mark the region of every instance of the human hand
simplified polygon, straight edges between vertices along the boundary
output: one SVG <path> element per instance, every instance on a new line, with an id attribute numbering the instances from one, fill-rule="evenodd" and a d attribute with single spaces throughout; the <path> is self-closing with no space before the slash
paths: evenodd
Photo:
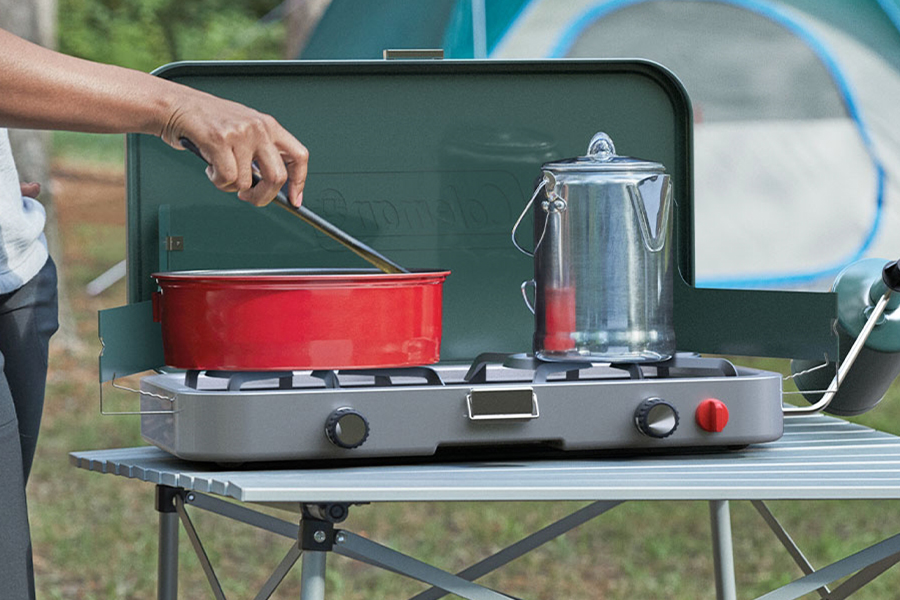
<path id="1" fill-rule="evenodd" d="M 40 193 L 41 189 L 41 184 L 33 182 L 21 182 L 20 185 L 21 195 L 25 197 L 33 198 L 37 198 Z"/>
<path id="2" fill-rule="evenodd" d="M 207 175 L 212 183 L 222 191 L 237 192 L 239 198 L 257 206 L 264 206 L 270 202 L 288 180 L 287 199 L 295 206 L 300 206 L 307 172 L 308 150 L 272 117 L 238 103 L 215 97 L 186 87 L 183 93 L 160 135 L 164 141 L 179 150 L 183 149 L 181 138 L 188 138 L 198 147 L 203 157 L 209 164 Z M 258 165 L 259 183 L 253 186 L 253 164 Z"/>

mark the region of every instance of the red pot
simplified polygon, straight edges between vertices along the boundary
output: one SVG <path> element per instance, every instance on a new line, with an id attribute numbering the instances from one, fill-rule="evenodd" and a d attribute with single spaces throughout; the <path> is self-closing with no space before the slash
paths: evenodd
<path id="1" fill-rule="evenodd" d="M 161 291 L 154 294 L 154 318 L 161 323 L 165 362 L 168 366 L 184 369 L 250 371 L 401 367 L 437 363 L 441 344 L 442 285 L 450 271 L 388 274 L 373 270 L 337 270 L 302 269 L 248 270 L 169 271 L 154 274 Z"/>

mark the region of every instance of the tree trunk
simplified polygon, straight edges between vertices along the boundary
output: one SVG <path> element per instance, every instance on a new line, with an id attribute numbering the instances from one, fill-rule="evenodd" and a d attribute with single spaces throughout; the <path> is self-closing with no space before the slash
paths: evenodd
<path id="1" fill-rule="evenodd" d="M 296 59 L 307 43 L 315 27 L 330 4 L 332 0 L 287 0 L 284 4 L 285 15 L 284 19 L 286 28 L 284 54 L 284 59 Z"/>
<path id="2" fill-rule="evenodd" d="M 42 190 L 39 199 L 44 206 L 47 214 L 45 231 L 51 254 L 62 256 L 62 248 L 57 223 L 50 172 L 51 132 L 15 129 L 10 131 L 10 141 L 19 174 L 22 181 L 42 183 Z M 31 41 L 50 48 L 56 47 L 56 0 L 0 0 L 0 27 Z M 61 260 L 56 260 L 60 281 L 60 330 L 53 340 L 67 349 L 81 345 L 74 326 L 74 320 L 65 290 L 64 266 Z"/>

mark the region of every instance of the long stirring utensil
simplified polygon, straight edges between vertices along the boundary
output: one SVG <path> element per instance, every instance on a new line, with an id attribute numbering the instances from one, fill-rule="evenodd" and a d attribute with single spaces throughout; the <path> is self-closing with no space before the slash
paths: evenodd
<path id="1" fill-rule="evenodd" d="M 279 206 L 287 210 L 305 222 L 344 246 L 374 266 L 388 274 L 409 273 L 407 269 L 384 256 L 372 248 L 303 206 L 296 207 L 289 202 L 283 191 L 279 190 L 274 200 Z M 179 139 L 182 146 L 200 158 L 209 166 L 209 163 L 197 147 L 190 139 L 183 137 Z M 262 179 L 254 169 L 252 176 L 252 182 L 254 186 Z"/>

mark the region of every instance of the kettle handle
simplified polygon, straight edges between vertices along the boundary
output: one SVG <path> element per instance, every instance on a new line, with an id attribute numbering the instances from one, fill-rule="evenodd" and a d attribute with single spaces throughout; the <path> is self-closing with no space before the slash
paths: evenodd
<path id="1" fill-rule="evenodd" d="M 518 228 L 521 222 L 530 209 L 537 197 L 546 185 L 548 181 L 543 177 L 540 183 L 534 192 L 531 198 L 525 206 L 522 212 L 516 221 L 513 227 L 511 237 L 513 245 L 522 253 L 532 258 L 543 240 L 546 229 L 546 220 L 544 224 L 544 229 L 539 240 L 535 246 L 534 251 L 529 251 L 523 248 L 517 241 L 516 237 Z"/>

